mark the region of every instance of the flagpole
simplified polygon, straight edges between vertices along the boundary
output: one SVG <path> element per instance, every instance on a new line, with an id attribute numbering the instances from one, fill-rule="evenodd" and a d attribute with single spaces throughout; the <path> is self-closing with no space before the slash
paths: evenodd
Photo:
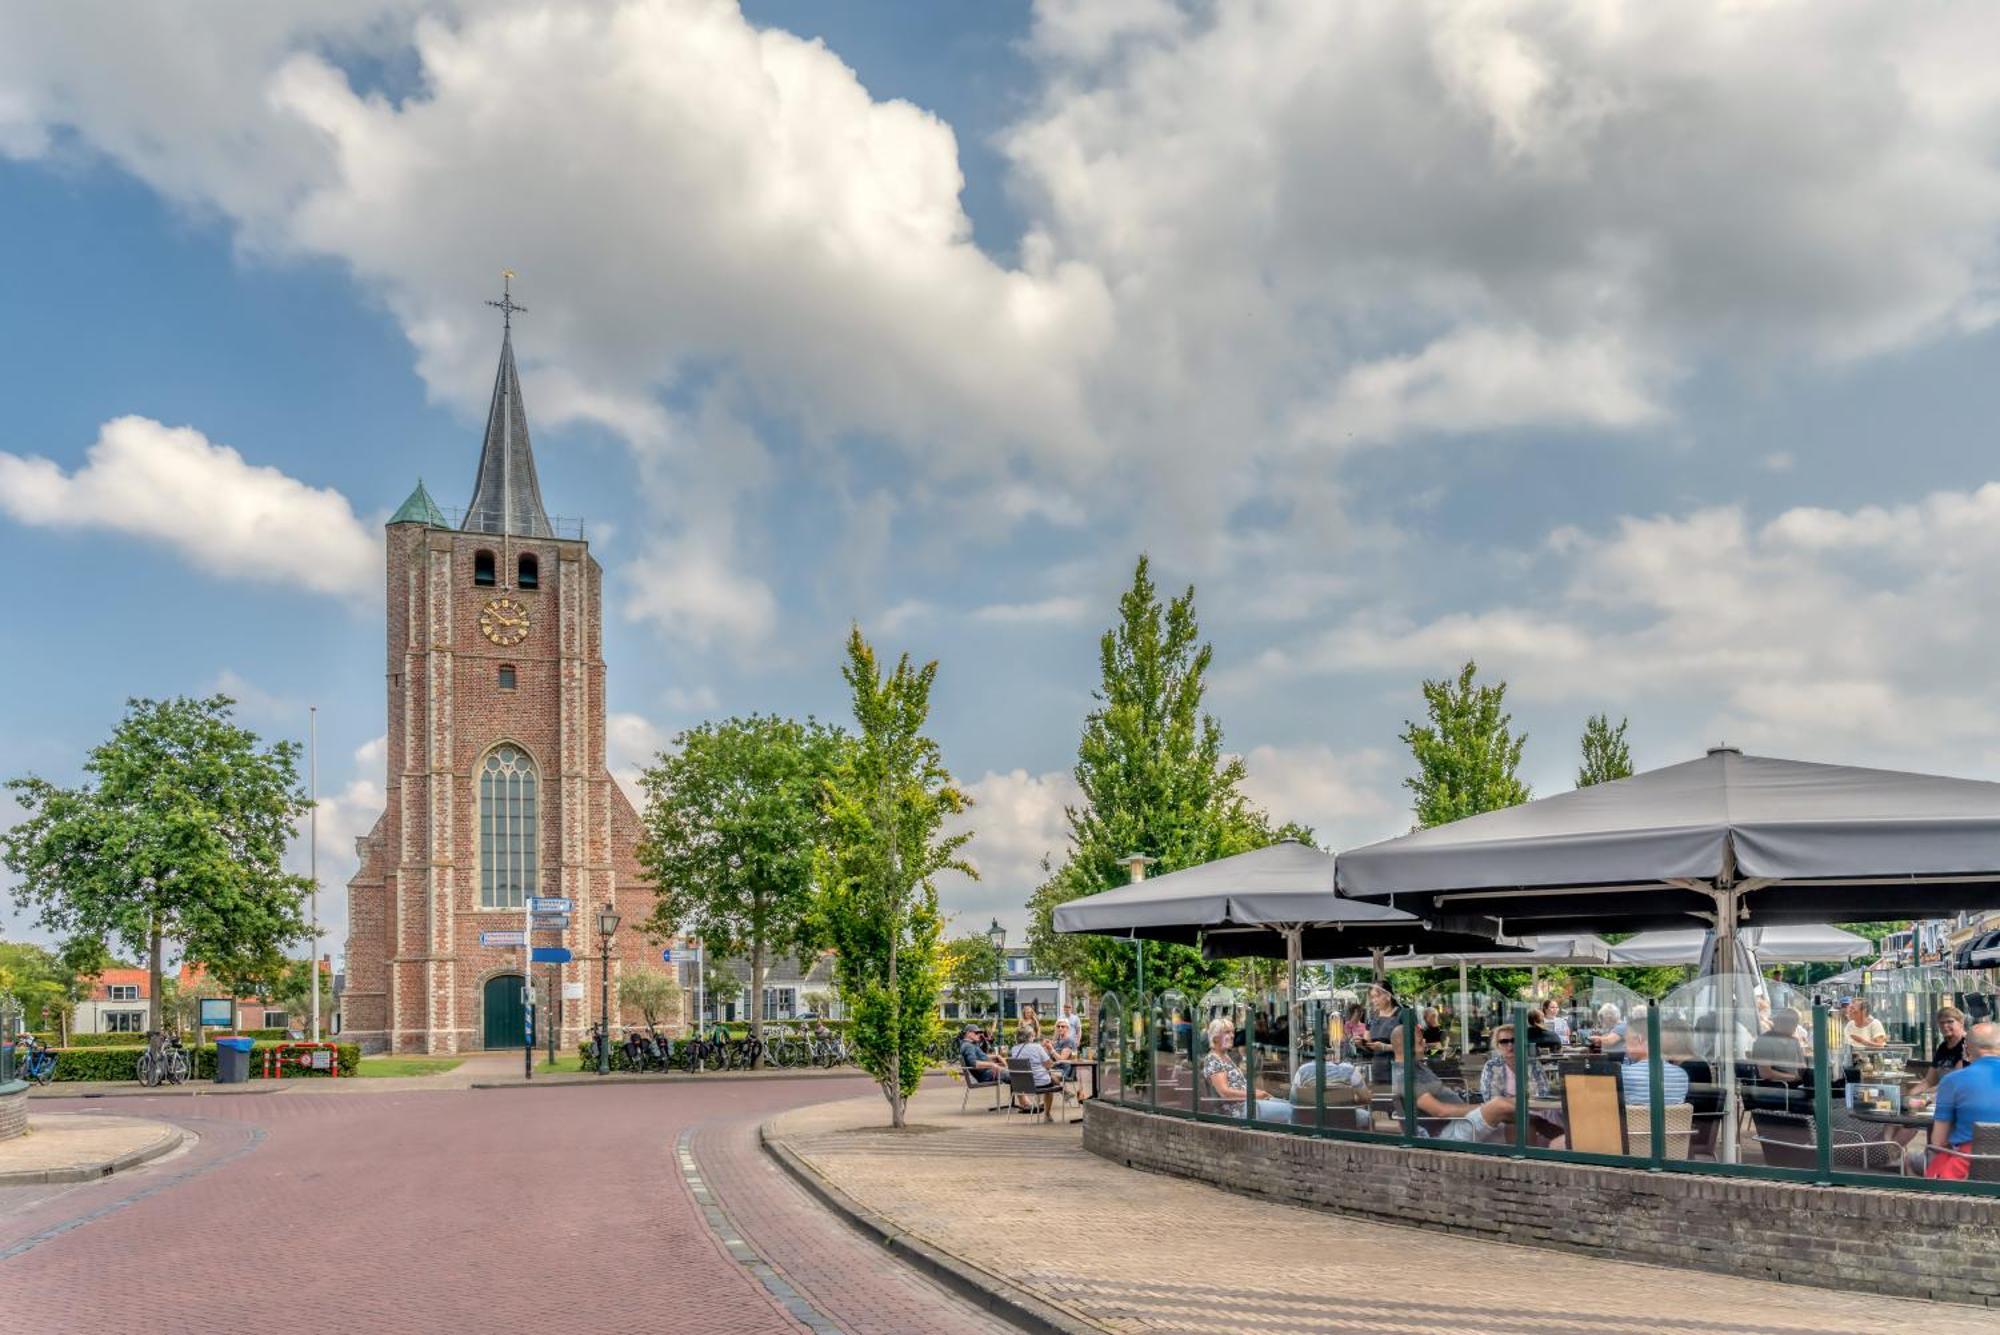
<path id="1" fill-rule="evenodd" d="M 309 834 L 311 881 L 310 904 L 310 936 L 307 981 L 310 998 L 310 1039 L 316 1043 L 321 1040 L 321 1010 L 319 988 L 319 934 L 317 912 L 317 900 L 319 885 L 317 873 L 317 817 L 316 704 L 309 707 L 309 793 L 311 804 L 309 819 Z"/>

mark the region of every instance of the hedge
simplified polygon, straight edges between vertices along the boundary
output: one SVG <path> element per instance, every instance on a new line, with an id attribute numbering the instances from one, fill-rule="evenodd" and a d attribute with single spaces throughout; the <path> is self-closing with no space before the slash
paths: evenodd
<path id="1" fill-rule="evenodd" d="M 142 1047 L 95 1046 L 54 1049 L 58 1056 L 54 1081 L 131 1081 L 137 1079 L 137 1063 Z M 214 1075 L 216 1050 L 212 1042 L 190 1052 L 195 1056 L 195 1078 L 210 1079 Z M 336 1050 L 341 1076 L 353 1076 L 360 1057 L 359 1045 L 341 1043 Z M 264 1051 L 279 1045 L 271 1042 L 258 1042 L 250 1054 L 252 1079 L 260 1078 Z M 287 1078 L 319 1074 L 288 1066 L 283 1071 Z"/>
<path id="2" fill-rule="evenodd" d="M 74 1048 L 128 1047 L 144 1047 L 146 1040 L 145 1032 L 118 1032 L 114 1033 L 91 1033 L 71 1034 L 68 1046 Z M 261 1040 L 284 1041 L 290 1035 L 285 1028 L 260 1028 L 230 1031 L 225 1033 Z M 57 1036 L 53 1034 L 36 1034 L 43 1042 L 53 1047 L 57 1046 Z"/>

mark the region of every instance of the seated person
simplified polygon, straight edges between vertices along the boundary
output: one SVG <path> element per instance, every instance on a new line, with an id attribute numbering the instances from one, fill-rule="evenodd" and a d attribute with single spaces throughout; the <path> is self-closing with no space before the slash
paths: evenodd
<path id="1" fill-rule="evenodd" d="M 1079 1054 L 1078 1044 L 1074 1035 L 1072 1024 L 1068 1017 L 1057 1019 L 1055 1037 L 1047 1045 L 1057 1061 L 1057 1073 L 1062 1080 L 1067 1082 L 1074 1078 L 1074 1067 L 1071 1063 Z"/>
<path id="2" fill-rule="evenodd" d="M 1843 1030 L 1843 1041 L 1849 1051 L 1851 1061 L 1856 1052 L 1880 1050 L 1887 1045 L 1887 1035 L 1881 1021 L 1870 1014 L 1870 1006 L 1865 998 L 1855 997 L 1845 1003 L 1846 1023 Z"/>
<path id="3" fill-rule="evenodd" d="M 1052 1106 L 1055 1095 L 1062 1088 L 1062 1081 L 1056 1073 L 1054 1055 L 1040 1038 L 1037 1028 L 1023 1025 L 1010 1055 L 1014 1060 L 1025 1061 L 1032 1073 L 1035 1092 L 1040 1096 L 1042 1121 L 1053 1122 Z M 1024 1111 L 1032 1111 L 1032 1105 L 1017 1100 L 1017 1106 Z"/>
<path id="4" fill-rule="evenodd" d="M 1559 1045 L 1566 1046 L 1571 1042 L 1571 1028 L 1569 1020 L 1563 1015 L 1559 999 L 1550 996 L 1543 1008 L 1543 1026 L 1557 1038 Z"/>
<path id="5" fill-rule="evenodd" d="M 1972 1025 L 1962 1045 L 1970 1064 L 1944 1076 L 1938 1085 L 1927 1146 L 1913 1147 L 1908 1157 L 1913 1167 L 1922 1166 L 1926 1176 L 1962 1179 L 1968 1175 L 1971 1162 L 1953 1151 L 1969 1152 L 1977 1123 L 2000 1123 L 2000 1024 L 1988 1021 Z"/>
<path id="6" fill-rule="evenodd" d="M 1420 1062 L 1413 1073 L 1417 1110 L 1420 1116 L 1451 1119 L 1435 1138 L 1460 1141 L 1489 1141 L 1503 1138 L 1513 1119 L 1515 1106 L 1513 1098 L 1493 1098 L 1476 1105 L 1461 1102 L 1453 1098 L 1436 1075 Z M 1403 1061 L 1397 1060 L 1392 1063 L 1390 1086 L 1400 1109 L 1405 1076 Z M 1401 1052 L 1402 1029 L 1399 1024 L 1392 1031 L 1389 1041 Z M 1432 1134 L 1419 1127 L 1416 1134 L 1424 1137 Z"/>
<path id="7" fill-rule="evenodd" d="M 1966 1053 L 1967 1023 L 1964 1013 L 1953 1007 L 1946 1006 L 1938 1011 L 1935 1018 L 1940 1039 L 1932 1055 L 1931 1068 L 1921 1081 L 1910 1089 L 1906 1096 L 1906 1103 L 1924 1103 L 1940 1084 L 1945 1076 L 1968 1065 L 1969 1059 Z"/>
<path id="8" fill-rule="evenodd" d="M 1235 1039 L 1234 1023 L 1228 1016 L 1217 1016 L 1208 1026 L 1209 1053 L 1202 1059 L 1201 1076 L 1208 1093 L 1225 1104 L 1224 1112 L 1232 1111 L 1226 1105 L 1235 1104 L 1235 1114 L 1241 1115 L 1245 1101 L 1251 1097 L 1244 1075 L 1229 1054 Z M 1259 1091 L 1255 1097 L 1255 1115 L 1259 1120 L 1289 1121 L 1292 1113 L 1291 1103 Z"/>
<path id="9" fill-rule="evenodd" d="M 1620 1079 L 1624 1102 L 1633 1106 L 1649 1104 L 1651 1083 L 1647 1026 L 1644 1009 L 1636 1009 L 1625 1033 L 1625 1060 L 1620 1069 Z M 1667 1106 L 1689 1102 L 1690 1081 L 1687 1072 L 1678 1065 L 1663 1060 L 1662 1069 L 1663 1103 Z"/>
<path id="10" fill-rule="evenodd" d="M 1724 1106 L 1725 1092 L 1715 1083 L 1713 1067 L 1698 1056 L 1692 1030 L 1684 1019 L 1671 1018 L 1661 1021 L 1662 1060 L 1677 1066 L 1687 1073 L 1690 1084 L 1689 1100 L 1697 1114 L 1712 1114 L 1720 1112 Z"/>
<path id="11" fill-rule="evenodd" d="M 1427 1007 L 1421 1012 L 1419 1034 L 1419 1043 L 1428 1048 L 1435 1048 L 1445 1043 L 1446 1035 L 1438 1009 L 1434 1007 Z"/>
<path id="12" fill-rule="evenodd" d="M 1627 1032 L 1627 1026 L 1621 1017 L 1618 1006 L 1607 1001 L 1599 1007 L 1597 1014 L 1597 1027 L 1588 1040 L 1593 1047 L 1605 1052 L 1615 1050 Z"/>
<path id="13" fill-rule="evenodd" d="M 1357 1102 L 1356 1092 L 1367 1088 L 1366 1070 L 1350 1062 L 1335 1060 L 1326 1064 L 1325 1085 L 1327 1106 L 1347 1106 Z M 1301 1064 L 1293 1074 L 1290 1086 L 1291 1101 L 1296 1106 L 1314 1106 L 1318 1097 L 1320 1061 L 1314 1058 Z"/>
<path id="14" fill-rule="evenodd" d="M 1480 1072 L 1480 1095 L 1483 1100 L 1512 1099 L 1516 1092 L 1515 1049 L 1515 1030 L 1511 1024 L 1502 1024 L 1494 1030 L 1492 1051 Z M 1539 1064 L 1531 1054 L 1528 1065 L 1531 1098 L 1551 1098 L 1546 1077 Z"/>
<path id="15" fill-rule="evenodd" d="M 1798 1085 L 1806 1080 L 1804 1055 L 1797 1037 L 1800 1018 L 1795 1010 L 1784 1006 L 1771 1012 L 1769 1029 L 1757 1037 L 1751 1046 L 1747 1059 L 1756 1065 L 1757 1077 L 1762 1082 L 1786 1085 Z"/>
<path id="16" fill-rule="evenodd" d="M 962 1032 L 959 1047 L 959 1060 L 967 1080 L 974 1084 L 990 1084 L 1003 1081 L 1007 1073 L 1006 1063 L 986 1052 L 983 1032 L 978 1026 L 968 1025 Z"/>

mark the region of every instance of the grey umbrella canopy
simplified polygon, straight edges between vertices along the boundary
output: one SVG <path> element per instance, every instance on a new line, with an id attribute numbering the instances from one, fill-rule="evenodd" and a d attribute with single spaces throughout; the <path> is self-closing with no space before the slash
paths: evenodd
<path id="1" fill-rule="evenodd" d="M 1745 929 L 1738 935 L 1742 946 L 1753 950 L 1762 963 L 1839 962 L 1872 952 L 1875 946 L 1866 938 L 1839 928 L 1822 925 L 1783 925 Z M 1610 948 L 1610 960 L 1621 965 L 1673 965 L 1700 964 L 1712 954 L 1712 932 L 1699 928 L 1642 932 Z"/>
<path id="2" fill-rule="evenodd" d="M 2000 905 L 2000 784 L 1749 756 L 1719 747 L 1701 759 L 1467 818 L 1340 854 L 1335 882 L 1342 893 L 1425 913 L 1478 913 L 1500 917 L 1509 931 L 1541 935 L 1569 930 L 1859 921 L 1927 916 Z"/>

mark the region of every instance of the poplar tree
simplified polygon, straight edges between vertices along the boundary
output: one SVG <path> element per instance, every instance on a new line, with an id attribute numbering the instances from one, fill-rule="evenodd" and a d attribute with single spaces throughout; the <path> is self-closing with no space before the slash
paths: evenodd
<path id="1" fill-rule="evenodd" d="M 1100 638 L 1100 681 L 1082 731 L 1074 773 L 1083 801 L 1065 811 L 1071 847 L 1059 868 L 1045 862 L 1046 878 L 1030 899 L 1029 945 L 1037 965 L 1097 991 L 1130 991 L 1136 979 L 1135 952 L 1128 942 L 1092 936 L 1067 936 L 1053 931 L 1053 909 L 1063 902 L 1129 883 L 1128 855 L 1139 853 L 1155 859 L 1151 875 L 1174 871 L 1267 844 L 1282 836 L 1310 838 L 1310 831 L 1290 826 L 1278 830 L 1238 791 L 1245 774 L 1242 758 L 1224 753 L 1222 727 L 1202 706 L 1213 647 L 1201 641 L 1193 586 L 1164 603 L 1150 577 L 1149 559 L 1140 556 L 1131 585 L 1120 597 L 1118 622 Z M 1148 942 L 1144 948 L 1148 991 L 1172 988 L 1197 996 L 1227 976 L 1229 966 L 1206 961 L 1190 947 Z"/>
<path id="2" fill-rule="evenodd" d="M 283 973 L 285 949 L 307 935 L 300 907 L 311 882 L 281 868 L 283 854 L 309 804 L 297 777 L 298 744 L 284 740 L 266 749 L 255 734 L 232 721 L 230 698 L 219 695 L 203 699 L 133 700 L 110 738 L 91 751 L 83 767 L 91 781 L 68 789 L 31 775 L 7 782 L 27 818 L 0 837 L 5 863 L 20 879 L 15 900 L 36 910 L 42 927 L 72 942 L 109 944 L 149 961 L 149 1027 L 162 1028 L 163 958 L 168 949 L 245 995 Z"/>
<path id="3" fill-rule="evenodd" d="M 1610 726 L 1607 715 L 1601 713 L 1589 716 L 1581 740 L 1582 763 L 1575 783 L 1578 788 L 1630 777 L 1633 771 L 1629 747 L 1624 739 L 1629 721 L 1623 718 L 1615 728 Z"/>
<path id="4" fill-rule="evenodd" d="M 1476 662 L 1467 661 L 1455 680 L 1426 680 L 1422 686 L 1428 722 L 1407 722 L 1401 737 L 1414 755 L 1418 771 L 1403 781 L 1415 796 L 1414 809 L 1418 826 L 1426 828 L 1528 801 L 1531 789 L 1516 775 L 1526 737 L 1511 733 L 1511 716 L 1504 711 L 1505 683 L 1476 685 Z"/>
<path id="5" fill-rule="evenodd" d="M 851 1019 L 850 1036 L 859 1063 L 881 1086 L 895 1128 L 904 1127 L 907 1099 L 915 1092 L 926 1067 L 928 1049 L 939 1028 L 941 917 L 934 877 L 950 868 L 977 879 L 977 871 L 958 855 L 972 833 L 943 834 L 944 822 L 972 806 L 945 766 L 938 745 L 924 733 L 936 661 L 915 668 L 906 654 L 886 676 L 857 626 L 849 636 L 843 673 L 851 693 L 857 729 L 826 784 L 826 838 L 815 861 L 817 891 L 813 916 L 821 941 L 837 950 L 836 980 Z"/>

